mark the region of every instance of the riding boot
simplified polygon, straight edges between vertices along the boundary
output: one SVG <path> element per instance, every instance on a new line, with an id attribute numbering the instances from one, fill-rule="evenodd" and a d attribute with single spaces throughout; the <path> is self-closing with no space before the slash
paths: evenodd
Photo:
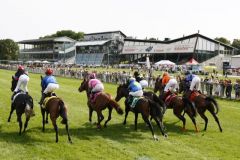
<path id="1" fill-rule="evenodd" d="M 12 102 L 13 100 L 13 99 L 17 92 L 13 92 L 13 94 L 11 98 Z"/>
<path id="2" fill-rule="evenodd" d="M 26 95 L 28 95 L 28 92 L 26 92 Z"/>
<path id="3" fill-rule="evenodd" d="M 39 104 L 42 105 L 44 100 L 46 96 L 46 94 L 44 93 L 42 93 L 42 96 L 40 101 Z"/>
<path id="4" fill-rule="evenodd" d="M 131 95 L 129 95 L 128 100 L 128 104 L 131 105 L 134 97 Z"/>

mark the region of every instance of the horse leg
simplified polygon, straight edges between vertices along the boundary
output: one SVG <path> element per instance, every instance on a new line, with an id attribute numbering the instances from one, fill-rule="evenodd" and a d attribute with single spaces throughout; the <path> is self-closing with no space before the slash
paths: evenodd
<path id="1" fill-rule="evenodd" d="M 56 118 L 54 118 L 50 117 L 52 121 L 52 123 L 54 127 L 54 129 L 56 133 L 56 143 L 58 143 L 58 127 L 56 123 Z"/>
<path id="2" fill-rule="evenodd" d="M 186 129 L 185 124 L 186 126 L 186 119 L 181 115 L 182 114 L 174 110 L 174 112 L 175 116 L 179 118 L 183 123 L 183 127 L 182 130 L 185 131 Z"/>
<path id="3" fill-rule="evenodd" d="M 68 121 L 66 121 L 66 129 L 68 136 L 68 140 L 71 144 L 72 142 L 71 137 L 70 137 L 68 125 Z"/>
<path id="4" fill-rule="evenodd" d="M 199 132 L 199 130 L 196 124 L 196 121 L 192 114 L 188 111 L 186 112 L 188 116 L 189 116 L 192 121 L 194 125 L 196 133 L 197 132 Z"/>
<path id="5" fill-rule="evenodd" d="M 9 115 L 8 122 L 10 122 L 11 116 L 14 110 L 14 107 L 12 103 L 11 106 L 11 110 Z"/>
<path id="6" fill-rule="evenodd" d="M 147 116 L 142 113 L 142 117 L 145 122 L 145 124 L 146 122 L 152 134 L 154 140 L 158 140 L 157 136 L 154 134 L 153 128 L 151 123 L 149 119 L 148 120 L 148 116 Z"/>
<path id="7" fill-rule="evenodd" d="M 89 122 L 92 123 L 92 116 L 93 110 L 88 104 L 89 110 Z"/>
<path id="8" fill-rule="evenodd" d="M 24 133 L 28 125 L 28 121 L 30 120 L 30 117 L 26 117 L 26 122 L 25 120 L 24 129 L 23 131 Z"/>
<path id="9" fill-rule="evenodd" d="M 164 126 L 161 120 L 160 120 L 156 117 L 151 117 L 154 119 L 158 126 L 161 132 L 164 137 L 168 137 L 169 136 L 165 133 L 164 132 Z"/>
<path id="10" fill-rule="evenodd" d="M 45 123 L 48 124 L 48 121 L 49 113 L 46 112 L 46 119 Z"/>
<path id="11" fill-rule="evenodd" d="M 204 131 L 208 130 L 207 129 L 208 122 L 208 118 L 205 116 L 204 112 L 200 112 L 199 115 L 204 119 L 205 123 Z"/>
<path id="12" fill-rule="evenodd" d="M 17 120 L 19 123 L 19 129 L 20 127 L 19 131 L 19 135 L 21 135 L 22 127 L 22 122 L 21 115 L 19 114 L 17 114 Z"/>
<path id="13" fill-rule="evenodd" d="M 111 120 L 112 108 L 110 107 L 108 107 L 109 111 L 108 119 L 105 121 L 104 127 L 107 127 L 107 123 Z"/>
<path id="14" fill-rule="evenodd" d="M 123 124 L 124 125 L 126 125 L 126 121 L 128 114 L 130 110 L 129 107 L 126 106 L 125 111 L 125 118 Z"/>
<path id="15" fill-rule="evenodd" d="M 42 126 L 43 124 L 42 129 L 43 133 L 45 130 L 45 110 L 41 108 L 42 120 Z"/>
<path id="16" fill-rule="evenodd" d="M 97 111 L 98 120 L 97 127 L 99 130 L 101 127 L 101 123 L 100 125 L 101 122 L 104 118 L 104 116 L 103 116 L 101 111 Z"/>
<path id="17" fill-rule="evenodd" d="M 220 132 L 222 132 L 222 129 L 218 118 L 214 111 L 214 108 L 210 108 L 212 109 L 208 109 L 210 113 L 211 113 L 218 125 Z"/>
<path id="18" fill-rule="evenodd" d="M 139 113 L 135 112 L 135 129 L 137 132 L 137 126 L 138 114 Z"/>

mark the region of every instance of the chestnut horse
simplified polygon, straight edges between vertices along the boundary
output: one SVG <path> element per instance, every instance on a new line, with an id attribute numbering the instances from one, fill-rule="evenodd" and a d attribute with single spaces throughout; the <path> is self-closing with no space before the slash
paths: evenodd
<path id="1" fill-rule="evenodd" d="M 46 114 L 46 119 L 50 113 L 50 118 L 54 127 L 54 128 L 56 135 L 56 144 L 58 141 L 58 129 L 57 122 L 56 122 L 58 117 L 61 116 L 62 118 L 62 119 L 61 123 L 64 124 L 68 135 L 68 140 L 71 144 L 72 142 L 69 132 L 68 123 L 67 112 L 67 108 L 62 99 L 58 97 L 54 96 L 52 98 L 52 94 L 54 93 L 48 93 L 45 99 L 51 97 L 46 103 L 45 106 L 40 106 L 42 115 L 42 123 L 43 127 L 42 130 L 44 133 L 45 129 L 45 123 L 49 123 L 48 122 L 47 120 L 45 122 L 45 116 Z M 41 79 L 42 81 L 42 77 L 41 75 Z"/>
<path id="2" fill-rule="evenodd" d="M 164 109 L 160 107 L 158 103 L 154 102 L 154 101 L 147 97 L 140 98 L 136 104 L 134 108 L 131 108 L 129 104 L 127 103 L 128 99 L 129 92 L 127 88 L 128 88 L 128 85 L 126 84 L 122 84 L 124 85 L 119 85 L 117 89 L 117 94 L 115 100 L 118 101 L 122 98 L 125 97 L 125 113 L 124 126 L 126 123 L 126 119 L 128 115 L 129 111 L 131 111 L 135 113 L 135 130 L 137 130 L 137 125 L 138 113 L 141 113 L 143 119 L 148 126 L 152 134 L 154 140 L 158 140 L 153 131 L 153 128 L 150 120 L 149 119 L 150 114 L 151 116 L 156 122 L 161 132 L 164 137 L 167 137 L 167 135 L 168 134 L 164 133 L 164 127 L 162 121 L 163 115 L 163 111 Z"/>
<path id="3" fill-rule="evenodd" d="M 25 113 L 26 117 L 26 122 L 25 120 L 24 129 L 23 131 L 24 133 L 28 125 L 28 120 L 29 122 L 30 118 L 33 114 L 33 100 L 31 96 L 21 91 L 15 95 L 13 100 L 11 104 L 11 110 L 8 118 L 8 122 L 10 122 L 12 113 L 16 108 L 17 120 L 19 124 L 19 135 L 21 135 L 22 131 L 22 118 L 21 118 L 23 113 Z M 15 87 L 16 89 L 17 81 L 13 76 L 12 78 L 12 82 L 11 91 L 14 91 Z"/>
<path id="4" fill-rule="evenodd" d="M 205 123 L 204 131 L 208 130 L 207 129 L 208 122 L 208 118 L 206 117 L 205 112 L 207 110 L 211 113 L 218 125 L 220 132 L 222 132 L 222 129 L 219 120 L 217 116 L 217 114 L 219 110 L 218 104 L 214 98 L 207 96 L 203 94 L 201 94 L 196 91 L 195 93 L 196 95 L 193 99 L 193 101 L 198 112 L 202 119 L 204 119 Z M 178 79 L 180 80 L 179 87 L 179 93 L 183 92 L 185 93 L 183 93 L 185 97 L 190 97 L 191 93 L 191 92 L 189 89 L 189 87 L 185 81 L 180 78 Z"/>
<path id="5" fill-rule="evenodd" d="M 103 113 L 102 115 L 102 110 L 108 108 L 109 111 L 108 118 L 105 122 L 104 125 L 104 127 L 106 127 L 108 122 L 111 120 L 112 109 L 114 108 L 117 112 L 117 113 L 121 115 L 123 114 L 123 110 L 120 108 L 119 104 L 112 99 L 110 94 L 106 93 L 101 93 L 98 95 L 97 96 L 94 103 L 91 102 L 90 97 L 89 88 L 88 84 L 89 80 L 85 78 L 84 79 L 81 84 L 78 90 L 80 91 L 78 92 L 86 91 L 87 96 L 88 100 L 87 104 L 89 109 L 89 118 L 90 124 L 92 121 L 92 113 L 94 109 L 97 113 L 98 120 L 97 127 L 100 128 L 101 128 L 101 122 L 104 118 Z"/>
<path id="6" fill-rule="evenodd" d="M 195 118 L 197 114 L 196 108 L 193 105 L 187 98 L 182 98 L 176 95 L 175 95 L 169 100 L 171 101 L 167 104 L 167 108 L 169 109 L 173 109 L 173 111 L 174 115 L 180 119 L 183 123 L 183 130 L 186 130 L 185 125 L 186 127 L 186 120 L 185 118 L 182 114 L 183 111 L 186 112 L 192 121 L 194 125 L 196 133 L 197 131 L 198 133 L 198 129 L 196 125 L 196 121 Z M 158 77 L 156 80 L 154 90 L 155 94 L 158 90 L 160 93 L 159 97 L 164 101 L 165 101 L 168 95 L 167 95 L 163 92 L 164 88 L 162 84 L 162 79 Z"/>

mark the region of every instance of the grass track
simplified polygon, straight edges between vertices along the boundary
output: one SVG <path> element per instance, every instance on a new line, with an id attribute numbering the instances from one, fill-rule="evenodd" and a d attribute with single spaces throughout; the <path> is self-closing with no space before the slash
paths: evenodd
<path id="1" fill-rule="evenodd" d="M 57 95 L 63 98 L 69 109 L 70 133 L 74 144 L 67 143 L 67 137 L 64 126 L 59 123 L 59 143 L 55 144 L 55 133 L 51 124 L 47 124 L 45 134 L 41 130 L 41 116 L 39 107 L 37 104 L 40 98 L 40 74 L 30 74 L 29 90 L 34 100 L 36 116 L 31 119 L 26 133 L 18 137 L 18 125 L 15 112 L 13 114 L 11 123 L 7 123 L 7 119 L 10 109 L 10 95 L 11 97 L 10 87 L 12 71 L 0 70 L 0 159 L 125 159 L 218 159 L 240 159 L 239 151 L 240 147 L 240 103 L 222 100 L 218 100 L 221 109 L 218 115 L 223 128 L 223 133 L 219 132 L 217 125 L 211 115 L 207 114 L 209 121 L 208 132 L 195 133 L 193 125 L 187 116 L 187 132 L 181 132 L 180 128 L 183 124 L 172 114 L 172 110 L 168 110 L 164 119 L 164 122 L 168 131 L 169 139 L 164 139 L 161 135 L 155 123 L 153 122 L 155 133 L 159 136 L 160 140 L 156 142 L 151 139 L 151 134 L 139 115 L 139 120 L 138 131 L 134 132 L 133 120 L 134 116 L 130 112 L 127 125 L 123 127 L 122 123 L 124 116 L 118 116 L 114 110 L 112 119 L 109 123 L 108 127 L 100 131 L 96 130 L 96 127 L 88 123 L 88 112 L 85 93 L 79 93 L 77 90 L 80 84 L 80 80 L 56 77 L 60 85 Z M 116 85 L 109 84 L 105 84 L 105 90 L 115 96 L 116 92 Z M 204 125 L 203 120 L 198 116 L 197 121 L 199 128 L 203 129 Z M 122 99 L 120 103 L 123 109 L 124 108 Z M 108 112 L 104 111 L 105 120 Z M 96 120 L 95 112 L 92 120 Z"/>

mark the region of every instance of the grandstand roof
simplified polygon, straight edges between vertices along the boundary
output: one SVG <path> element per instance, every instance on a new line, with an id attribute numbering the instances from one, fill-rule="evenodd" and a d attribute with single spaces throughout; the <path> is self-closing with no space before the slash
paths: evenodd
<path id="1" fill-rule="evenodd" d="M 181 41 L 187 39 L 196 37 L 200 37 L 209 41 L 216 43 L 218 43 L 226 47 L 230 47 L 231 48 L 236 49 L 236 48 L 227 44 L 215 40 L 205 36 L 198 33 L 194 33 L 196 34 L 193 34 L 179 38 L 178 38 L 171 40 L 167 41 L 153 40 L 136 39 L 129 38 L 125 38 L 125 41 L 143 42 L 158 43 L 168 44 L 173 43 L 179 41 Z"/>
<path id="2" fill-rule="evenodd" d="M 119 33 L 123 35 L 125 37 L 127 37 L 124 33 L 119 30 L 120 31 L 111 31 L 103 32 L 89 33 L 83 35 L 90 35 L 103 34 L 115 33 Z"/>
<path id="3" fill-rule="evenodd" d="M 90 46 L 103 45 L 111 40 L 101 40 L 99 41 L 86 41 L 78 42 L 77 41 L 76 46 Z"/>
<path id="4" fill-rule="evenodd" d="M 32 39 L 28 40 L 24 40 L 17 42 L 20 44 L 35 44 L 44 43 L 59 42 L 74 42 L 76 41 L 68 37 L 64 36 L 65 37 L 58 37 L 46 38 Z"/>

